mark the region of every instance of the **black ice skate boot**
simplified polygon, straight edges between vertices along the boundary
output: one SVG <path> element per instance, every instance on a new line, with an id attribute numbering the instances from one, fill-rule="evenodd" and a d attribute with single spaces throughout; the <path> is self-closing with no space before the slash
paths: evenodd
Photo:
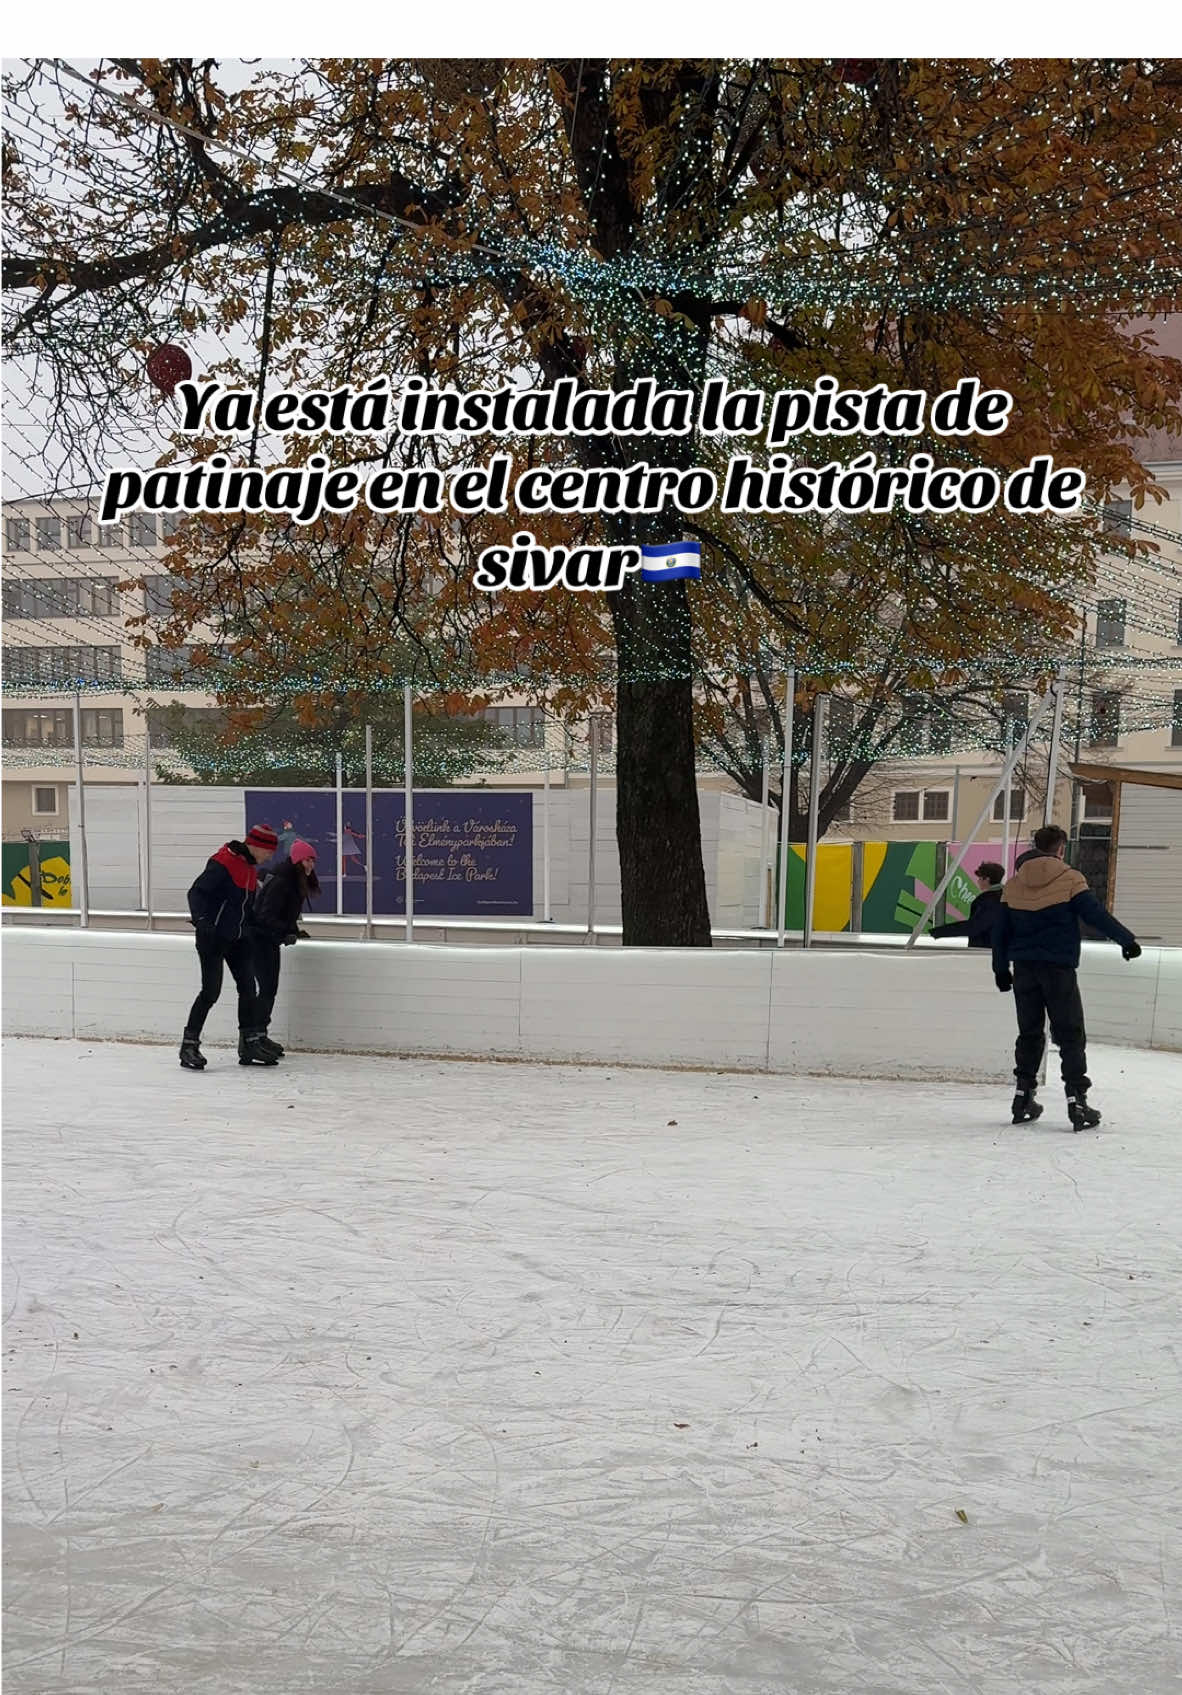
<path id="1" fill-rule="evenodd" d="M 1035 1087 L 1019 1086 L 1015 1094 L 1012 1105 L 1012 1122 L 1016 1124 L 1037 1120 L 1045 1108 L 1035 1099 Z"/>
<path id="2" fill-rule="evenodd" d="M 285 1051 L 282 1045 L 273 1039 L 269 1033 L 269 1028 L 264 1028 L 261 1034 L 261 1045 L 271 1050 L 277 1059 L 284 1057 Z"/>
<path id="3" fill-rule="evenodd" d="M 1069 1119 L 1074 1132 L 1097 1127 L 1101 1121 L 1101 1114 L 1098 1109 L 1089 1106 L 1085 1089 L 1076 1088 L 1074 1092 L 1068 1095 L 1066 1104 Z"/>
<path id="4" fill-rule="evenodd" d="M 240 1032 L 238 1053 L 240 1065 L 260 1064 L 267 1066 L 274 1066 L 278 1064 L 278 1057 L 272 1048 L 264 1042 L 263 1033 L 258 1030 L 244 1030 Z"/>
<path id="5" fill-rule="evenodd" d="M 199 1037 L 185 1030 L 179 1052 L 181 1068 L 199 1071 L 206 1067 L 207 1062 L 199 1047 Z"/>

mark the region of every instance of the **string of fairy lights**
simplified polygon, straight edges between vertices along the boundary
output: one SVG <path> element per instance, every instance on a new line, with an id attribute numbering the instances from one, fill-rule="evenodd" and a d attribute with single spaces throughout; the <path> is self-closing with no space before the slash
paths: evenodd
<path id="1" fill-rule="evenodd" d="M 648 345 L 686 334 L 684 326 L 653 317 L 651 297 L 687 291 L 765 296 L 786 309 L 830 310 L 853 304 L 931 309 L 971 303 L 977 309 L 1109 300 L 1114 286 L 1112 270 L 1083 271 L 1058 265 L 1062 254 L 1049 241 L 1036 269 L 1012 275 L 947 259 L 930 266 L 927 274 L 907 273 L 897 254 L 817 249 L 807 259 L 773 260 L 760 253 L 758 220 L 744 237 L 723 243 L 706 268 L 642 253 L 609 261 L 542 237 L 479 239 L 466 253 L 433 249 L 429 264 L 446 284 L 485 282 L 492 273 L 525 271 L 562 287 L 583 307 L 589 325 L 642 333 Z M 1148 589 L 1143 574 L 1148 562 L 1111 559 L 1091 587 L 1071 600 L 1093 619 L 1126 590 L 1125 628 L 1160 641 L 1182 637 L 1182 617 L 1171 601 L 1168 579 L 1178 580 L 1179 566 L 1153 563 L 1165 581 Z M 1118 651 L 1089 650 L 1088 675 L 1146 678 L 1125 691 L 1138 716 L 1122 716 L 1124 730 L 1178 725 L 1178 694 L 1160 685 L 1160 674 L 1182 666 L 1182 659 L 1125 643 Z M 986 592 L 964 591 L 964 607 L 998 635 L 997 652 L 973 672 L 993 691 L 1050 675 L 1066 655 L 1007 651 L 1004 641 L 1007 618 Z M 567 679 L 551 666 L 541 673 L 523 664 L 491 675 L 451 658 L 447 686 L 457 691 L 515 693 L 538 699 L 562 686 L 588 684 L 584 667 Z M 252 662 L 247 682 L 275 702 L 351 688 L 353 680 L 311 660 L 304 669 L 278 665 L 271 674 Z M 142 677 L 5 679 L 5 695 L 139 695 L 169 681 L 148 676 L 146 664 Z M 364 218 L 398 225 L 421 245 L 422 227 L 368 204 L 201 133 L 198 139 L 271 171 L 274 181 L 326 196 Z M 852 660 L 803 643 L 792 656 L 802 674 L 859 682 L 875 657 L 870 638 L 881 633 L 872 621 L 865 630 L 864 650 Z M 1115 280 L 1123 302 L 1153 302 L 1182 289 L 1182 268 L 1151 259 Z M 652 646 L 690 654 L 691 673 L 702 681 L 725 682 L 734 670 L 706 666 L 694 653 L 685 600 L 670 595 L 664 625 Z M 72 189 L 93 186 L 50 151 L 59 141 L 40 113 L 21 107 L 21 136 L 37 153 L 37 163 Z M 591 682 L 605 692 L 621 683 L 686 674 L 639 651 L 618 662 L 606 655 Z M 59 70 L 88 86 L 90 97 L 118 101 L 141 122 L 195 134 L 173 118 L 150 111 L 59 61 Z M 231 656 L 170 686 L 208 691 L 211 681 L 228 690 L 239 679 Z M 394 673 L 366 681 L 366 692 L 378 696 L 400 690 L 408 680 L 423 688 L 422 675 Z M 768 641 L 746 656 L 766 672 L 781 670 L 786 658 L 782 645 Z M 276 768 L 307 758 L 307 745 L 291 742 L 268 750 Z M 1182 538 L 1162 527 L 1131 520 L 1139 535 L 1176 547 Z M 127 550 L 145 570 L 124 575 L 160 575 L 162 561 L 148 548 Z M 70 622 L 107 636 L 111 626 L 100 617 L 69 613 Z M 1015 576 L 1013 561 L 983 548 L 976 557 Z M 51 618 L 21 619 L 29 631 L 56 635 Z M 914 746 L 896 741 L 889 758 L 921 755 L 918 732 Z M 995 745 L 965 725 L 963 748 Z M 48 764 L 49 749 L 30 750 L 27 763 Z M 236 234 L 235 218 L 226 214 L 224 237 Z M 89 575 L 53 564 L 55 575 Z M 534 749 L 505 754 L 506 759 L 534 757 Z M 861 758 L 871 752 L 870 744 L 850 749 Z M 1042 586 L 1033 573 L 1024 580 L 1032 590 Z"/>
<path id="2" fill-rule="evenodd" d="M 491 275 L 530 273 L 591 306 L 609 304 L 615 328 L 627 331 L 632 321 L 649 338 L 685 334 L 675 318 L 654 321 L 650 302 L 684 293 L 714 295 L 717 291 L 773 299 L 782 310 L 830 311 L 849 304 L 926 311 L 966 305 L 993 311 L 1016 305 L 1097 304 L 1113 299 L 1114 286 L 1127 308 L 1147 307 L 1182 292 L 1182 255 L 1173 263 L 1151 255 L 1114 276 L 1112 266 L 1089 270 L 1063 261 L 1062 240 L 1050 237 L 1041 245 L 1026 238 L 1021 272 L 1007 274 L 999 264 L 998 246 L 971 262 L 948 231 L 950 252 L 922 273 L 905 267 L 913 246 L 884 249 L 877 244 L 861 249 L 844 242 L 818 247 L 812 228 L 808 254 L 781 255 L 784 207 L 777 212 L 780 243 L 767 244 L 760 219 L 720 240 L 707 263 L 671 262 L 666 239 L 659 254 L 636 252 L 605 258 L 547 237 L 477 233 L 460 252 L 432 238 L 431 261 L 441 283 L 455 285 L 486 282 Z M 292 170 L 183 123 L 173 115 L 150 110 L 59 60 L 57 71 L 86 88 L 89 100 L 115 103 L 144 126 L 168 129 L 269 172 L 274 184 L 325 198 L 355 216 L 394 227 L 421 245 L 426 239 L 422 225 Z M 225 211 L 205 225 L 207 237 L 218 242 L 251 232 L 250 212 Z M 38 162 L 69 181 L 58 151 L 61 138 L 47 128 Z M 16 103 L 26 127 L 45 120 L 37 108 Z M 414 254 L 421 275 L 422 253 Z"/>

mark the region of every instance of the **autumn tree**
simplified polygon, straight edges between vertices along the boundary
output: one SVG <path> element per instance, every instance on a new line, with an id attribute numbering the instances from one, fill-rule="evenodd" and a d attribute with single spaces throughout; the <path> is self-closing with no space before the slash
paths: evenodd
<path id="1" fill-rule="evenodd" d="M 211 60 L 114 60 L 88 90 L 57 64 L 36 64 L 13 80 L 12 103 L 28 120 L 6 153 L 11 351 L 51 394 L 56 437 L 82 466 L 112 454 L 143 421 L 142 355 L 154 340 L 188 341 L 211 373 L 256 385 L 370 380 L 384 370 L 482 389 L 518 378 L 624 389 L 639 376 L 696 392 L 716 372 L 771 390 L 834 374 L 844 384 L 947 388 L 967 374 L 1014 394 L 1011 428 L 972 451 L 1005 470 L 1040 452 L 1084 469 L 1097 502 L 1124 480 L 1140 501 L 1153 491 L 1134 453 L 1138 432 L 1179 426 L 1182 368 L 1126 327 L 1132 315 L 1177 304 L 1182 240 L 1180 69 L 1163 61 L 876 61 L 857 69 L 820 61 L 304 61 L 242 81 Z M 589 687 L 601 676 L 605 620 L 618 713 L 617 800 L 625 943 L 707 945 L 709 936 L 695 781 L 695 669 L 749 676 L 753 651 L 796 653 L 816 688 L 838 673 L 867 691 L 962 683 L 990 640 L 989 605 L 1018 609 L 1016 662 L 1070 629 L 1070 585 L 1089 569 L 1098 526 L 1093 515 L 1057 525 L 988 515 L 989 521 L 891 517 L 849 536 L 794 519 L 702 524 L 709 591 L 631 581 L 602 608 L 472 603 L 469 551 L 499 527 L 492 518 L 454 529 L 407 524 L 403 556 L 433 555 L 451 586 L 441 595 L 466 657 L 536 664 L 576 643 L 563 677 Z M 258 529 L 244 522 L 192 551 L 193 614 L 237 617 L 239 658 L 267 660 L 253 577 L 283 567 L 270 584 L 293 653 L 336 636 L 353 652 L 352 576 L 367 548 L 366 526 L 317 538 L 353 568 L 294 594 L 309 549 L 277 544 L 257 569 Z M 513 443 L 513 451 L 604 465 L 697 463 L 718 446 L 688 435 Z M 411 600 L 416 569 L 384 587 L 364 647 L 376 667 L 392 631 L 431 647 L 432 610 Z M 669 512 L 579 525 L 611 539 L 667 540 L 680 518 Z M 890 602 L 895 653 L 884 674 L 883 606 Z M 446 461 L 457 445 L 438 437 L 412 449 Z M 54 194 L 46 168 L 55 162 L 72 186 Z M 394 439 L 378 449 L 393 464 L 412 448 Z M 333 454 L 360 459 L 371 447 L 343 440 Z"/>

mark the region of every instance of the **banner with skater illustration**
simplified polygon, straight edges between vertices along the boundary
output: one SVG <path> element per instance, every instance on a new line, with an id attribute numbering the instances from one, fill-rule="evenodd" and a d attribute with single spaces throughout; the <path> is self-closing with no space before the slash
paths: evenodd
<path id="1" fill-rule="evenodd" d="M 525 793 L 422 791 L 414 795 L 414 901 L 416 914 L 423 916 L 528 917 L 533 913 L 532 795 Z M 402 791 L 373 791 L 373 843 L 367 841 L 365 790 L 344 790 L 340 839 L 337 835 L 335 790 L 246 790 L 244 829 L 266 822 L 280 835 L 274 865 L 282 862 L 296 839 L 309 841 L 318 851 L 317 872 L 323 888 L 310 911 L 329 914 L 337 910 L 337 881 L 342 881 L 344 913 L 365 912 L 367 867 L 372 853 L 373 909 L 377 915 L 397 916 L 405 913 L 405 805 Z"/>

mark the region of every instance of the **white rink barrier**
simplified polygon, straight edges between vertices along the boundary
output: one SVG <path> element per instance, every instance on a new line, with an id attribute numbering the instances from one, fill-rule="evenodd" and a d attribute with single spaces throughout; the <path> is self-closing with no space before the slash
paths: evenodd
<path id="1" fill-rule="evenodd" d="M 1013 998 L 996 992 L 986 954 L 943 944 L 894 954 L 857 951 L 593 950 L 404 945 L 315 940 L 287 949 L 272 1032 L 292 1049 L 707 1068 L 863 1077 L 1005 1081 L 1012 1076 Z M 176 1042 L 198 983 L 197 958 L 190 936 L 122 932 L 6 928 L 3 935 L 4 1026 L 8 1034 Z M 1113 945 L 1085 944 L 1081 976 L 1091 1040 L 1182 1051 L 1182 949 L 1150 948 L 1129 965 Z M 228 972 L 223 993 L 206 1026 L 207 1046 L 233 1042 L 236 998 Z"/>

